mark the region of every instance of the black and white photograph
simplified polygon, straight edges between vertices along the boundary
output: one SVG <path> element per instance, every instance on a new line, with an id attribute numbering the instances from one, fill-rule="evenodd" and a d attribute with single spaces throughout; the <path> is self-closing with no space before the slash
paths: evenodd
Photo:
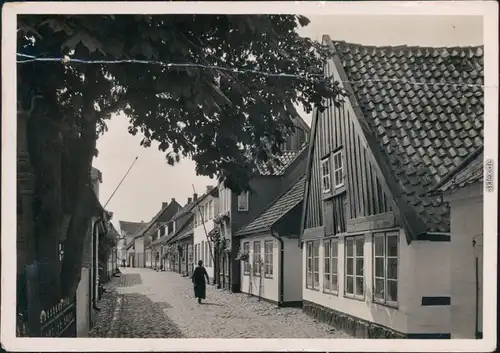
<path id="1" fill-rule="evenodd" d="M 497 339 L 498 2 L 377 2 L 65 2 L 4 3 L 2 14 L 2 148 L 1 345 L 7 351 L 298 351 L 486 351 L 495 350 Z"/>

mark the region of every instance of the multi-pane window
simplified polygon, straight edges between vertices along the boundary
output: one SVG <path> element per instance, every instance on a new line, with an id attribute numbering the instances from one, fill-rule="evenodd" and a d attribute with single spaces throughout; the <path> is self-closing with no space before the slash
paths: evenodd
<path id="1" fill-rule="evenodd" d="M 214 210 L 213 204 L 213 200 L 210 200 L 208 204 L 209 208 L 208 215 L 208 219 L 212 219 L 213 218 Z"/>
<path id="2" fill-rule="evenodd" d="M 238 196 L 237 205 L 238 203 L 238 211 L 248 211 L 249 209 L 249 193 L 250 192 L 246 191 L 244 192 L 243 192 L 239 195 Z"/>
<path id="3" fill-rule="evenodd" d="M 327 158 L 321 161 L 321 167 L 322 185 L 323 193 L 327 193 L 331 191 L 331 181 L 330 166 L 330 162 L 329 158 Z"/>
<path id="4" fill-rule="evenodd" d="M 307 258 L 306 269 L 306 288 L 313 289 L 319 289 L 319 251 L 320 243 L 319 239 L 314 241 L 308 241 L 306 244 L 306 249 L 307 253 L 306 254 Z"/>
<path id="5" fill-rule="evenodd" d="M 389 233 L 375 233 L 373 237 L 374 249 L 374 301 L 390 304 L 396 304 L 398 300 L 398 232 L 391 232 Z"/>
<path id="6" fill-rule="evenodd" d="M 262 264 L 261 255 L 261 242 L 259 241 L 254 241 L 253 246 L 253 274 L 256 276 L 260 276 L 261 270 L 261 262 Z"/>
<path id="7" fill-rule="evenodd" d="M 337 188 L 342 187 L 344 184 L 343 167 L 342 154 L 342 150 L 339 150 L 333 154 L 333 173 L 334 187 Z"/>
<path id="8" fill-rule="evenodd" d="M 334 239 L 329 239 L 324 241 L 324 279 L 323 288 L 324 292 L 331 293 L 338 293 L 338 240 Z"/>
<path id="9" fill-rule="evenodd" d="M 244 274 L 247 274 L 247 276 L 250 272 L 250 258 L 248 257 L 244 262 Z M 250 246 L 249 242 L 245 242 L 243 245 L 243 253 L 249 255 L 250 247 Z"/>
<path id="10" fill-rule="evenodd" d="M 346 261 L 345 274 L 345 295 L 353 297 L 364 297 L 364 236 L 360 236 L 356 237 L 349 237 L 345 239 L 345 257 Z"/>
<path id="11" fill-rule="evenodd" d="M 265 241 L 264 244 L 264 273 L 266 277 L 272 277 L 273 275 L 273 241 L 271 240 L 269 241 Z"/>

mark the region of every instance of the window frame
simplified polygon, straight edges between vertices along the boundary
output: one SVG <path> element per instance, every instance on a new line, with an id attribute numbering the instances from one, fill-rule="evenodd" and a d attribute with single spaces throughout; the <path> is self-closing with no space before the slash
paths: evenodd
<path id="1" fill-rule="evenodd" d="M 333 177 L 331 178 L 333 181 L 333 190 L 336 190 L 344 187 L 345 186 L 344 175 L 344 166 L 343 153 L 343 149 L 340 149 L 332 153 L 332 167 L 330 171 Z M 340 167 L 337 168 L 337 166 L 335 162 L 337 156 L 338 156 L 340 163 Z M 340 172 L 341 183 L 338 183 L 337 176 L 337 172 Z"/>
<path id="2" fill-rule="evenodd" d="M 332 186 L 331 169 L 331 165 L 330 158 L 329 154 L 328 156 L 324 158 L 320 161 L 321 179 L 321 184 L 322 192 L 323 194 L 327 194 L 332 192 Z M 327 165 L 328 169 L 328 174 L 325 174 L 325 170 L 324 166 Z M 328 180 L 328 188 L 325 188 L 325 180 Z"/>
<path id="3" fill-rule="evenodd" d="M 339 289 L 339 275 L 338 266 L 339 268 L 338 253 L 339 242 L 338 238 L 328 238 L 323 240 L 323 270 L 323 292 L 327 294 L 338 295 Z M 328 243 L 328 256 L 329 270 L 327 274 L 326 269 L 326 253 L 327 245 Z M 336 278 L 336 289 L 332 288 L 333 286 L 333 276 L 337 277 Z M 328 274 L 328 278 L 329 288 L 324 287 L 327 280 L 327 276 Z M 336 251 L 335 257 L 332 250 L 335 245 Z M 336 265 L 333 265 L 333 259 L 335 259 Z"/>
<path id="4" fill-rule="evenodd" d="M 264 243 L 264 277 L 267 278 L 273 278 L 274 270 L 273 266 L 274 254 L 274 241 L 272 240 L 265 240 Z M 270 246 L 270 253 L 269 251 L 268 246 Z M 270 269 L 270 271 L 267 270 Z"/>
<path id="5" fill-rule="evenodd" d="M 261 266 L 258 265 L 258 262 L 261 262 L 262 258 L 262 254 L 261 253 L 262 251 L 261 240 L 255 240 L 257 241 L 253 241 L 253 275 L 259 277 L 261 276 Z M 259 252 L 256 252 L 256 245 L 258 245 Z"/>
<path id="6" fill-rule="evenodd" d="M 400 251 L 399 247 L 400 243 L 400 238 L 399 233 L 396 229 L 395 231 L 374 232 L 372 235 L 373 259 L 373 269 L 372 298 L 374 303 L 380 304 L 396 308 L 398 308 L 399 298 L 399 287 Z M 396 259 L 397 270 L 396 279 L 388 278 L 388 259 Z M 388 238 L 396 238 L 397 250 L 396 256 L 388 255 Z M 388 282 L 396 282 L 396 301 L 387 299 L 388 295 Z M 383 280 L 384 285 L 383 290 L 383 298 L 376 296 L 376 280 Z M 376 259 L 383 259 L 383 277 L 377 276 L 377 263 Z M 376 239 L 382 239 L 382 243 L 383 255 L 377 255 L 376 250 Z"/>
<path id="7" fill-rule="evenodd" d="M 312 290 L 319 291 L 320 284 L 319 277 L 319 269 L 320 263 L 319 265 L 320 255 L 319 257 L 320 239 L 312 240 L 306 242 L 306 285 L 306 289 Z M 318 284 L 315 283 L 315 277 L 316 273 L 318 276 Z M 316 257 L 315 250 L 317 246 L 318 253 Z M 309 274 L 311 280 L 309 285 L 308 280 Z M 315 259 L 319 260 L 317 266 L 316 264 Z"/>
<path id="8" fill-rule="evenodd" d="M 366 295 L 366 291 L 365 289 L 366 285 L 365 272 L 365 254 L 364 247 L 366 243 L 366 239 L 365 234 L 361 234 L 363 235 L 346 236 L 344 240 L 344 297 L 354 299 L 360 300 L 364 300 Z M 356 294 L 357 290 L 357 278 L 360 278 L 361 276 L 363 283 L 362 291 L 363 290 L 362 294 Z M 348 288 L 347 283 L 348 277 L 352 277 L 353 285 L 353 289 L 352 293 L 348 292 Z M 357 263 L 360 258 L 363 262 L 362 269 L 362 274 L 360 275 L 357 274 Z M 357 244 L 357 240 L 362 240 L 362 246 L 363 252 L 360 257 L 357 253 L 358 248 Z M 347 265 L 349 258 L 352 258 L 352 274 L 348 274 Z M 352 240 L 353 246 L 352 255 L 348 255 L 348 242 Z"/>
<path id="9" fill-rule="evenodd" d="M 243 270 L 243 274 L 249 276 L 250 274 L 250 267 L 251 269 L 250 260 L 250 242 L 248 241 L 243 243 L 243 252 L 247 254 L 248 254 L 248 258 L 244 262 Z"/>
<path id="10" fill-rule="evenodd" d="M 240 212 L 245 212 L 249 211 L 249 191 L 244 191 L 238 195 L 237 200 L 237 211 Z M 240 207 L 240 200 L 242 200 L 244 198 L 246 206 L 244 207 Z"/>

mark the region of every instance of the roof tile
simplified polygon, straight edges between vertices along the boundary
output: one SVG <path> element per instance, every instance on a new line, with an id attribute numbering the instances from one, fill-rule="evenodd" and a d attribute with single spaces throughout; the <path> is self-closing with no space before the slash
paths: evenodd
<path id="1" fill-rule="evenodd" d="M 238 230 L 237 235 L 241 235 L 254 233 L 270 229 L 271 226 L 280 218 L 291 210 L 303 200 L 304 194 L 305 177 L 303 175 L 295 184 L 276 200 L 272 202 L 269 206 L 265 208 L 263 212 L 253 220 L 246 225 L 239 231 Z"/>
<path id="2" fill-rule="evenodd" d="M 333 44 L 349 81 L 359 81 L 351 84 L 352 93 L 359 104 L 364 117 L 378 139 L 381 148 L 398 178 L 399 187 L 404 192 L 407 202 L 415 208 L 419 216 L 427 225 L 428 231 L 449 231 L 449 210 L 447 205 L 414 190 L 429 190 L 483 143 L 483 47 L 434 48 L 416 47 L 368 47 L 334 40 Z M 458 85 L 443 85 L 447 81 L 455 81 Z M 428 207 L 418 207 L 424 199 Z M 404 81 L 416 81 L 418 84 Z"/>

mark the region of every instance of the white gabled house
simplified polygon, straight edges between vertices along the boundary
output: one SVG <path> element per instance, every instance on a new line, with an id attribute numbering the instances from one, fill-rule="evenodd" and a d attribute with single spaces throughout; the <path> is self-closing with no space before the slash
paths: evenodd
<path id="1" fill-rule="evenodd" d="M 444 201 L 449 203 L 451 211 L 451 256 L 450 260 L 451 266 L 450 280 L 451 290 L 451 338 L 482 338 L 483 326 L 482 322 L 483 314 L 483 189 L 483 161 L 484 157 L 483 146 L 471 154 L 467 159 L 440 182 L 434 189 L 443 196 Z"/>
<path id="2" fill-rule="evenodd" d="M 312 123 L 311 142 L 307 169 L 300 244 L 303 248 L 303 307 L 305 312 L 326 321 L 356 337 L 377 338 L 448 338 L 452 337 L 453 303 L 450 298 L 454 279 L 450 278 L 453 246 L 450 242 L 450 207 L 443 199 L 428 194 L 446 175 L 483 144 L 483 47 L 448 48 L 394 47 L 375 47 L 331 41 L 327 35 L 322 40 L 333 50 L 333 57 L 325 64 L 325 73 L 341 83 L 347 94 L 342 104 L 331 104 L 324 113 L 315 112 Z M 436 84 L 444 79 L 457 81 L 461 88 Z"/>
<path id="3" fill-rule="evenodd" d="M 200 197 L 199 201 L 193 209 L 194 217 L 193 254 L 191 263 L 193 267 L 197 266 L 198 261 L 202 260 L 211 281 L 214 280 L 215 271 L 214 270 L 215 263 L 214 262 L 214 245 L 209 234 L 215 230 L 214 218 L 217 213 L 218 201 L 218 187 L 208 186 L 206 188 L 206 193 Z"/>
<path id="4" fill-rule="evenodd" d="M 239 257 L 242 262 L 241 271 L 241 292 L 249 294 L 276 303 L 280 306 L 302 306 L 302 286 L 300 273 L 302 272 L 301 249 L 296 245 L 300 229 L 300 218 L 302 207 L 304 184 L 303 174 L 293 185 L 265 208 L 263 212 L 236 233 L 234 237 L 239 238 L 239 246 L 240 250 Z"/>

